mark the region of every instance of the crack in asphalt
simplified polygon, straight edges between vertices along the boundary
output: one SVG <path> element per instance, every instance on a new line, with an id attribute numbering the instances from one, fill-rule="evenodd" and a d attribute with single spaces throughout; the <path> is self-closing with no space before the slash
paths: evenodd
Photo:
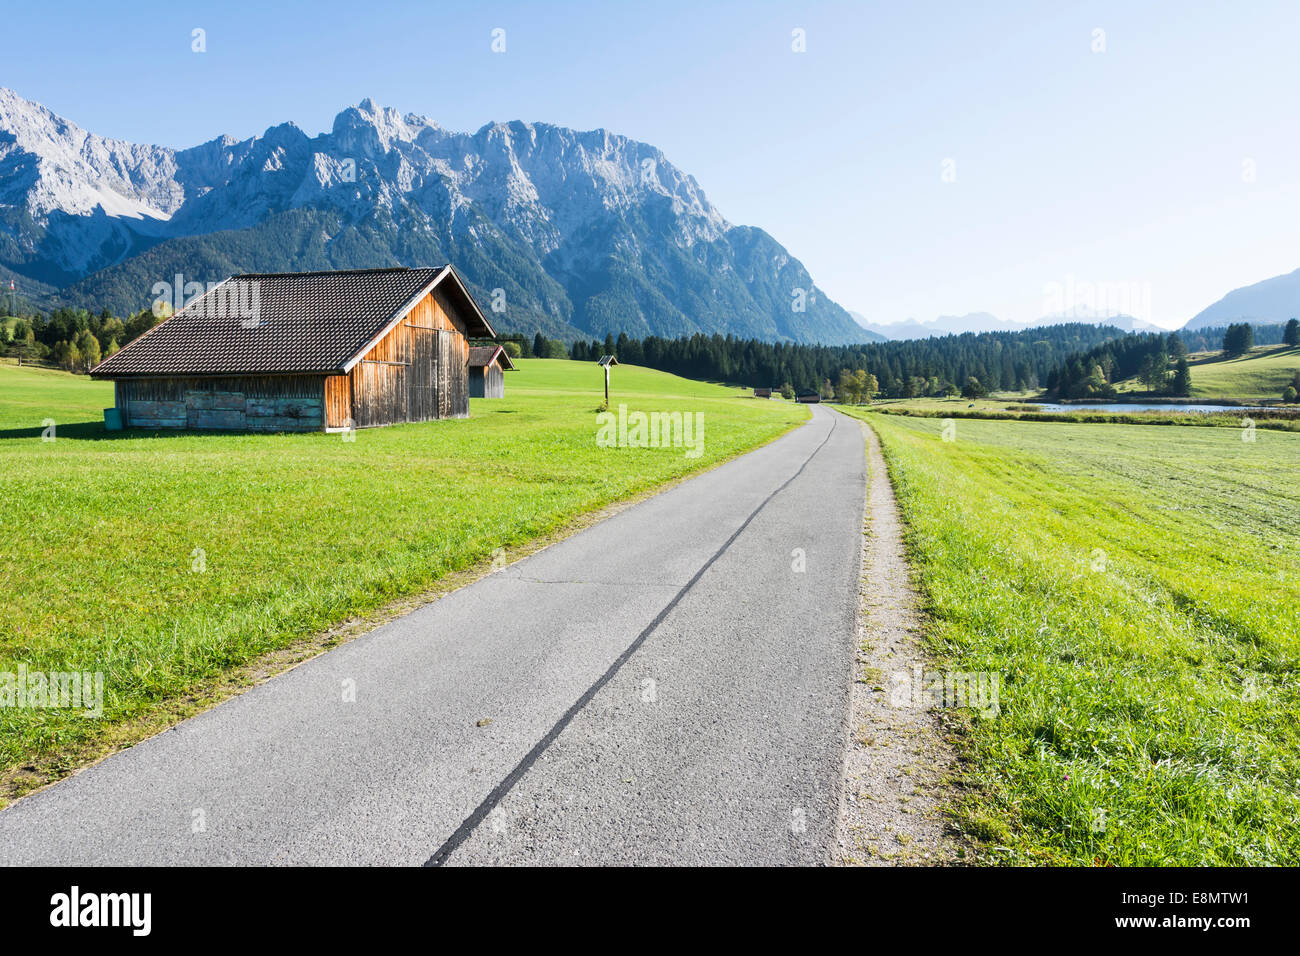
<path id="1" fill-rule="evenodd" d="M 568 726 L 574 718 L 619 671 L 718 559 L 722 557 L 752 522 L 775 498 L 798 478 L 831 438 L 840 418 L 832 415 L 830 429 L 825 437 L 809 455 L 794 474 L 769 494 L 710 558 L 701 567 L 610 666 L 559 719 L 553 726 L 459 826 L 425 863 L 425 867 L 441 866 L 466 840 Z"/>

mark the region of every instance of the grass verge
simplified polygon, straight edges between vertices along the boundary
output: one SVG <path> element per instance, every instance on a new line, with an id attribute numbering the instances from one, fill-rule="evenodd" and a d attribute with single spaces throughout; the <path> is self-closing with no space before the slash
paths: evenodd
<path id="1" fill-rule="evenodd" d="M 986 718 L 963 713 L 961 739 L 967 792 L 953 809 L 962 829 L 982 842 L 984 858 L 1001 862 L 1114 865 L 1294 865 L 1300 858 L 1300 700 L 1296 680 L 1300 641 L 1300 435 L 1268 431 L 1245 443 L 1237 430 L 971 420 L 957 422 L 955 440 L 943 441 L 940 421 L 846 411 L 866 419 L 880 435 L 908 528 L 905 539 L 925 597 L 931 649 L 941 668 L 1000 676 L 1000 714 Z"/>

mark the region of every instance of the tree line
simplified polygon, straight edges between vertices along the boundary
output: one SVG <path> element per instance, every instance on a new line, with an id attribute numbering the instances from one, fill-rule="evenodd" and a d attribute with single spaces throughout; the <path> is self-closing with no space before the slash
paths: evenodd
<path id="1" fill-rule="evenodd" d="M 1249 323 L 1233 323 L 1226 327 L 1173 333 L 1133 333 L 1110 340 L 1067 359 L 1045 379 L 1048 394 L 1067 399 L 1113 399 L 1117 397 L 1116 382 L 1135 378 L 1153 395 L 1184 397 L 1191 395 L 1191 379 L 1187 356 L 1190 351 L 1205 352 L 1219 350 L 1225 358 L 1244 355 L 1257 345 L 1300 345 L 1300 321 L 1294 318 L 1284 325 L 1256 326 Z"/>
<path id="2" fill-rule="evenodd" d="M 1049 376 L 1046 383 L 1048 393 L 1064 399 L 1113 399 L 1117 397 L 1116 383 L 1129 378 L 1138 378 L 1152 394 L 1174 396 L 1190 395 L 1191 381 L 1187 358 L 1189 349 L 1183 338 L 1176 334 L 1148 333 L 1133 333 L 1099 345 L 1084 353 L 1071 357 Z"/>
<path id="3" fill-rule="evenodd" d="M 530 340 L 520 335 L 502 337 L 524 358 L 536 356 L 592 361 L 606 354 L 616 355 L 620 362 L 645 366 L 691 378 L 794 391 L 817 391 L 829 399 L 843 386 L 852 401 L 876 395 L 893 398 L 986 393 L 992 391 L 1034 391 L 1043 387 L 1049 375 L 1070 357 L 1123 334 L 1117 328 L 1076 323 L 1009 332 L 967 333 L 924 339 L 839 346 L 804 345 L 700 334 L 673 339 L 651 336 L 637 340 L 624 334 L 566 345 L 539 332 Z"/>
<path id="4" fill-rule="evenodd" d="M 19 363 L 49 363 L 73 372 L 86 372 L 161 321 L 151 310 L 145 309 L 124 319 L 113 316 L 106 308 L 97 314 L 83 309 L 62 308 L 47 314 L 35 313 L 21 316 L 0 326 L 0 352 L 18 359 Z"/>

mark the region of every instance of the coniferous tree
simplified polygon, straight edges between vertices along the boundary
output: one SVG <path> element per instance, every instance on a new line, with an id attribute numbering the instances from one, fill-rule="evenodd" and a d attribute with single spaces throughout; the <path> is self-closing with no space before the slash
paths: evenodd
<path id="1" fill-rule="evenodd" d="M 1184 397 L 1190 396 L 1191 390 L 1191 378 L 1188 363 L 1185 356 L 1180 356 L 1176 362 L 1174 375 L 1170 384 L 1170 393 L 1175 396 Z"/>
<path id="2" fill-rule="evenodd" d="M 1223 342 L 1223 352 L 1226 357 L 1233 357 L 1243 355 L 1250 351 L 1254 344 L 1254 329 L 1250 323 L 1235 323 L 1229 325 L 1224 335 Z"/>

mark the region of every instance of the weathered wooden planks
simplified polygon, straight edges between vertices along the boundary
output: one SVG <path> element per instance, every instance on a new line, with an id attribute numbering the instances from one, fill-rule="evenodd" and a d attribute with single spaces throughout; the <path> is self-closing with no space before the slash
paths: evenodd
<path id="1" fill-rule="evenodd" d="M 351 379 L 345 375 L 336 375 L 325 378 L 325 425 L 331 428 L 342 428 L 354 423 L 352 416 L 352 402 Z"/>
<path id="2" fill-rule="evenodd" d="M 125 424 L 131 427 L 219 430 L 294 431 L 319 430 L 324 427 L 323 376 L 250 376 L 207 379 L 197 378 L 160 380 L 120 380 L 114 384 L 117 406 L 124 414 Z"/>

